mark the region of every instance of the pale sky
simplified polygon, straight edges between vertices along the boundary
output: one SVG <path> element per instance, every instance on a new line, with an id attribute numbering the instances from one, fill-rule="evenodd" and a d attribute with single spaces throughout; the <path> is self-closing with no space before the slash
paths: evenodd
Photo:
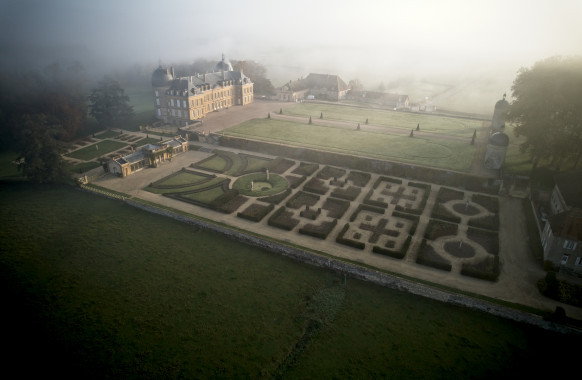
<path id="1" fill-rule="evenodd" d="M 493 0 L 485 1 L 463 0 L 287 0 L 235 0 L 209 1 L 187 0 L 0 0 L 0 46 L 4 50 L 15 46 L 27 52 L 26 59 L 35 60 L 45 55 L 76 54 L 102 68 L 117 64 L 193 61 L 197 58 L 218 59 L 223 52 L 231 59 L 253 59 L 265 64 L 272 75 L 287 75 L 285 69 L 292 73 L 324 72 L 342 74 L 347 78 L 379 76 L 388 78 L 422 73 L 455 74 L 492 67 L 507 67 L 513 74 L 521 66 L 529 67 L 539 60 L 555 55 L 582 55 L 582 0 Z M 2 60 L 8 62 L 11 57 L 3 55 Z"/>

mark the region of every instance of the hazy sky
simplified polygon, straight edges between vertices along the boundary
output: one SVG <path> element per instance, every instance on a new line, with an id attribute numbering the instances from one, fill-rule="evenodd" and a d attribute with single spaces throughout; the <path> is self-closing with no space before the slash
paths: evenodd
<path id="1" fill-rule="evenodd" d="M 493 0 L 483 1 L 461 0 L 288 0 L 230 0 L 214 1 L 180 0 L 0 0 L 0 47 L 15 47 L 27 51 L 26 59 L 34 60 L 45 54 L 59 55 L 71 52 L 102 67 L 114 64 L 191 61 L 199 57 L 219 59 L 222 52 L 232 59 L 253 59 L 266 64 L 272 76 L 299 75 L 315 72 L 337 73 L 349 79 L 356 77 L 367 78 L 378 76 L 387 79 L 407 75 L 450 74 L 505 66 L 514 74 L 517 68 L 531 65 L 541 59 L 554 55 L 577 55 L 582 53 L 582 0 Z M 11 59 L 4 54 L 2 60 Z"/>

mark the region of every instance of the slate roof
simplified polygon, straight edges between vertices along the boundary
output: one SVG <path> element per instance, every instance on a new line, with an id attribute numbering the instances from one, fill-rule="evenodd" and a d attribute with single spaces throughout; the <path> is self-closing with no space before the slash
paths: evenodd
<path id="1" fill-rule="evenodd" d="M 582 241 L 582 209 L 576 208 L 551 216 L 548 218 L 553 234 L 564 238 L 577 239 L 578 241 Z"/>
<path id="2" fill-rule="evenodd" d="M 349 90 L 348 86 L 338 75 L 310 73 L 307 77 L 286 83 L 280 88 L 288 87 L 292 91 L 300 91 L 305 89 L 320 90 L 324 89 L 328 91 L 335 91 L 340 92 Z"/>

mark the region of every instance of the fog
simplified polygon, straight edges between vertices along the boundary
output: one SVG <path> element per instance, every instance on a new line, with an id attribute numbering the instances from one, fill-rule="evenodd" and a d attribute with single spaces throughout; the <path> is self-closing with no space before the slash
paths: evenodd
<path id="1" fill-rule="evenodd" d="M 99 75 L 137 63 L 149 69 L 160 63 L 191 62 L 198 58 L 219 59 L 222 53 L 234 60 L 250 59 L 264 64 L 275 87 L 311 72 L 338 74 L 347 82 L 357 77 L 370 90 L 376 90 L 381 82 L 388 92 L 408 93 L 413 101 L 429 97 L 439 106 L 472 112 L 491 112 L 493 103 L 506 91 L 509 95 L 512 82 L 519 67 L 530 67 L 537 61 L 555 55 L 580 55 L 582 48 L 582 25 L 578 19 L 582 12 L 582 2 L 578 0 L 502 1 L 440 0 L 377 1 L 305 0 L 283 1 L 263 0 L 203 2 L 190 0 L 111 0 L 93 1 L 71 0 L 0 0 L 0 44 L 3 67 L 41 66 L 57 60 L 64 62 L 78 59 L 92 74 Z"/>

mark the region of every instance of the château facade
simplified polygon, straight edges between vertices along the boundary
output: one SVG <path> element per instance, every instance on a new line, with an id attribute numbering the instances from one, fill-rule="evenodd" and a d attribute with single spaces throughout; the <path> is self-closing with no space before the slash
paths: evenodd
<path id="1" fill-rule="evenodd" d="M 252 81 L 240 71 L 235 71 L 229 61 L 225 60 L 223 54 L 222 60 L 216 64 L 214 72 L 183 77 L 176 77 L 173 68 L 164 68 L 160 65 L 152 74 L 152 85 L 154 92 L 155 117 L 167 123 L 186 126 L 210 113 L 234 106 L 244 106 L 254 102 L 253 85 Z"/>

